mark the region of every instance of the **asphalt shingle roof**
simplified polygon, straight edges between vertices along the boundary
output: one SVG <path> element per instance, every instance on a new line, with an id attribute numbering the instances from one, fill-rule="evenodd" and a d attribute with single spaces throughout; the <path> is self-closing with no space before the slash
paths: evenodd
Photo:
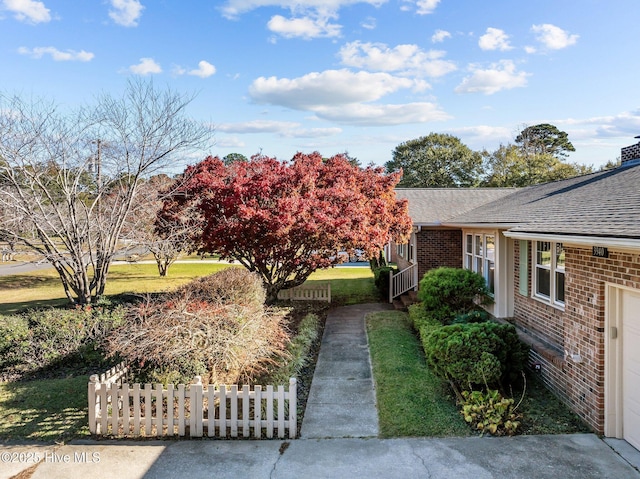
<path id="1" fill-rule="evenodd" d="M 550 183 L 522 188 L 496 201 L 490 202 L 455 216 L 447 218 L 447 222 L 457 224 L 471 224 L 512 225 L 511 231 L 537 233 L 633 238 L 640 238 L 640 165 L 623 167 Z"/>
<path id="2" fill-rule="evenodd" d="M 399 188 L 395 190 L 397 198 L 408 200 L 409 213 L 414 225 L 438 225 L 456 216 L 474 209 L 482 205 L 507 196 L 517 190 L 513 188 Z"/>

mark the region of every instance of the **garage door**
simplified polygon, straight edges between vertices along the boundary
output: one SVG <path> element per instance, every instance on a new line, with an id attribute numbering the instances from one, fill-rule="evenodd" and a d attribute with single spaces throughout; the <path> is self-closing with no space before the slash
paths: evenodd
<path id="1" fill-rule="evenodd" d="M 623 431 L 624 439 L 636 448 L 640 450 L 640 293 L 624 289 L 622 297 L 622 337 L 623 341 L 622 352 L 622 363 L 623 373 L 622 377 L 623 393 Z"/>

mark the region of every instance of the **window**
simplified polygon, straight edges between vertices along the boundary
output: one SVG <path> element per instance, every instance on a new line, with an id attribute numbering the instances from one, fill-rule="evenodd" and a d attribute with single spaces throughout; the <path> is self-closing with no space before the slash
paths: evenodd
<path id="1" fill-rule="evenodd" d="M 483 276 L 487 284 L 489 290 L 493 295 L 495 287 L 495 235 L 491 234 L 467 234 L 465 238 L 465 261 L 464 265 L 466 269 L 469 269 Z"/>
<path id="2" fill-rule="evenodd" d="M 536 242 L 535 265 L 534 295 L 538 298 L 546 301 L 552 304 L 564 305 L 565 263 L 565 252 L 562 243 L 558 243 L 543 241 Z"/>

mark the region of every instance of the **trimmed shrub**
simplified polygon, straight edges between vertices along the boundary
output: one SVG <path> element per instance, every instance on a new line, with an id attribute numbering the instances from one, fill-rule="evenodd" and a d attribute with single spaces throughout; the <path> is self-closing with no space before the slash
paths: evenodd
<path id="1" fill-rule="evenodd" d="M 389 274 L 391 272 L 396 273 L 396 268 L 389 266 L 381 266 L 373 269 L 374 277 L 374 283 L 378 291 L 381 298 L 388 298 L 390 285 Z"/>
<path id="2" fill-rule="evenodd" d="M 452 323 L 453 324 L 481 323 L 490 320 L 490 315 L 486 310 L 482 309 L 478 309 L 456 316 Z"/>
<path id="3" fill-rule="evenodd" d="M 408 308 L 409 316 L 413 329 L 419 333 L 420 338 L 424 338 L 430 334 L 435 329 L 442 327 L 441 323 L 431 317 L 419 303 L 410 305 Z"/>
<path id="4" fill-rule="evenodd" d="M 19 315 L 0 318 L 0 368 L 21 365 L 23 369 L 30 370 L 47 367 L 55 362 L 75 357 L 94 360 L 100 362 L 102 355 L 100 351 L 108 334 L 115 328 L 123 324 L 125 312 L 123 307 L 108 308 L 101 306 L 78 306 L 71 309 L 62 309 L 54 308 L 30 310 Z"/>
<path id="5" fill-rule="evenodd" d="M 173 292 L 141 303 L 129 309 L 126 324 L 109 337 L 109 352 L 122 357 L 139 368 L 139 376 L 155 382 L 189 383 L 195 375 L 202 375 L 205 382 L 221 384 L 241 383 L 265 371 L 267 366 L 287 355 L 286 349 L 289 339 L 283 320 L 286 312 L 266 309 L 264 305 L 265 291 L 258 277 L 244 269 L 236 269 L 231 272 L 224 270 L 184 286 Z"/>
<path id="6" fill-rule="evenodd" d="M 476 385 L 489 386 L 513 381 L 523 369 L 528 355 L 528 347 L 519 340 L 514 326 L 509 324 L 500 324 L 493 322 L 482 322 L 444 326 L 434 330 L 423 340 L 426 358 L 429 365 L 437 375 L 450 381 L 456 388 L 471 389 Z"/>
<path id="7" fill-rule="evenodd" d="M 492 301 L 484 279 L 481 275 L 469 270 L 456 268 L 443 267 L 427 271 L 420 282 L 418 296 L 428 314 L 443 324 L 449 324 L 459 315 L 467 313 L 477 308 L 478 304 L 490 304 Z"/>
<path id="8" fill-rule="evenodd" d="M 28 322 L 25 317 L 17 316 L 0 316 L 0 370 L 13 365 L 18 364 L 24 361 L 24 357 L 30 345 Z"/>

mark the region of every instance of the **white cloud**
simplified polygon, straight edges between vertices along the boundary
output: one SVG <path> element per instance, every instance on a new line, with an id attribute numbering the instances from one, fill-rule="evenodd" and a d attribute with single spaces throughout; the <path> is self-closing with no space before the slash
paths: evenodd
<path id="1" fill-rule="evenodd" d="M 461 84 L 455 88 L 455 93 L 482 93 L 486 95 L 490 95 L 503 90 L 526 86 L 527 82 L 527 78 L 531 74 L 524 72 L 517 72 L 515 65 L 511 60 L 503 60 L 498 63 L 494 64 L 489 68 L 483 69 L 476 65 L 470 65 L 471 76 L 464 78 Z"/>
<path id="2" fill-rule="evenodd" d="M 20 47 L 17 51 L 21 54 L 30 56 L 33 58 L 39 59 L 46 55 L 50 55 L 54 61 L 75 61 L 88 62 L 94 58 L 94 54 L 83 50 L 79 51 L 70 50 L 62 51 L 59 50 L 54 47 L 36 47 L 32 49 L 25 47 Z"/>
<path id="3" fill-rule="evenodd" d="M 478 125 L 466 127 L 450 129 L 450 133 L 465 138 L 466 141 L 477 143 L 489 142 L 494 143 L 505 143 L 511 141 L 513 137 L 513 131 L 506 127 L 500 127 L 484 125 Z"/>
<path id="4" fill-rule="evenodd" d="M 332 136 L 341 133 L 342 129 L 337 127 L 319 128 L 301 128 L 300 123 L 294 122 L 275 121 L 267 120 L 255 120 L 247 122 L 223 124 L 216 126 L 216 130 L 227 133 L 246 134 L 254 134 L 265 133 L 276 134 L 281 137 L 298 138 L 314 138 Z"/>
<path id="5" fill-rule="evenodd" d="M 142 11 L 145 7 L 137 0 L 109 0 L 113 9 L 109 10 L 109 16 L 116 23 L 122 26 L 131 27 L 138 25 L 138 21 L 142 13 Z"/>
<path id="6" fill-rule="evenodd" d="M 141 58 L 139 64 L 129 66 L 129 71 L 134 74 L 138 75 L 142 75 L 157 74 L 162 72 L 161 66 L 151 58 Z"/>
<path id="7" fill-rule="evenodd" d="M 440 1 L 441 0 L 404 0 L 405 2 L 415 4 L 416 8 L 416 13 L 420 15 L 432 14 L 435 10 Z"/>
<path id="8" fill-rule="evenodd" d="M 632 111 L 622 112 L 615 115 L 596 117 L 581 119 L 573 119 L 555 120 L 553 124 L 562 125 L 567 125 L 567 130 L 579 130 L 584 132 L 581 138 L 621 138 L 628 139 L 630 145 L 635 142 L 634 138 L 640 131 L 640 108 Z"/>
<path id="9" fill-rule="evenodd" d="M 330 17 L 313 17 L 311 16 L 288 19 L 280 15 L 275 15 L 269 21 L 267 25 L 269 30 L 286 38 L 298 38 L 309 39 L 323 37 L 335 37 L 340 36 L 341 29 L 341 25 L 329 22 Z"/>
<path id="10" fill-rule="evenodd" d="M 377 22 L 376 18 L 372 17 L 368 17 L 360 23 L 361 27 L 364 28 L 368 30 L 372 30 L 376 28 L 377 26 Z"/>
<path id="11" fill-rule="evenodd" d="M 432 34 L 431 41 L 434 43 L 440 43 L 444 41 L 445 39 L 450 38 L 452 37 L 451 33 L 447 31 L 438 29 L 438 31 L 437 29 L 433 35 Z"/>
<path id="12" fill-rule="evenodd" d="M 352 72 L 346 69 L 340 70 L 328 70 L 321 72 L 315 72 L 293 79 L 270 77 L 260 77 L 253 82 L 249 89 L 249 93 L 253 100 L 259 103 L 267 103 L 279 105 L 299 110 L 312 110 L 329 105 L 340 105 L 374 101 L 385 95 L 401 89 L 425 89 L 424 83 L 406 78 L 396 77 L 386 73 Z"/>
<path id="13" fill-rule="evenodd" d="M 51 18 L 50 11 L 43 2 L 32 0 L 3 0 L 2 5 L 5 9 L 13 13 L 15 18 L 20 21 L 37 24 L 36 23 L 50 22 Z"/>
<path id="14" fill-rule="evenodd" d="M 399 72 L 416 75 L 425 75 L 431 77 L 439 77 L 457 69 L 453 62 L 443 59 L 445 52 L 437 50 L 424 51 L 414 44 L 398 45 L 392 48 L 380 43 L 364 43 L 356 41 L 345 44 L 340 50 L 338 54 L 341 59 L 342 64 L 353 67 L 380 71 Z"/>
<path id="15" fill-rule="evenodd" d="M 234 137 L 226 137 L 221 139 L 216 139 L 216 143 L 215 143 L 217 147 L 226 148 L 243 148 L 246 146 L 245 143 L 238 138 Z"/>
<path id="16" fill-rule="evenodd" d="M 297 127 L 301 124 L 294 122 L 275 121 L 267 120 L 254 120 L 252 121 L 237 123 L 228 123 L 216 125 L 216 130 L 227 133 L 251 134 L 258 133 L 277 133 Z"/>
<path id="17" fill-rule="evenodd" d="M 215 66 L 206 61 L 203 60 L 198 63 L 198 69 L 193 69 L 188 72 L 189 75 L 197 76 L 201 78 L 206 78 L 211 76 L 215 74 L 216 70 Z"/>
<path id="18" fill-rule="evenodd" d="M 388 126 L 446 120 L 452 118 L 443 111 L 436 104 L 427 102 L 414 102 L 416 103 L 375 105 L 368 104 L 348 105 L 333 107 L 322 107 L 315 110 L 318 117 L 323 119 L 345 124 L 365 126 Z"/>
<path id="19" fill-rule="evenodd" d="M 293 12 L 305 12 L 314 11 L 320 13 L 335 13 L 343 7 L 361 3 L 368 4 L 376 7 L 386 3 L 387 0 L 227 0 L 225 4 L 220 9 L 225 17 L 233 19 L 244 13 L 263 7 L 278 7 L 287 9 Z"/>
<path id="20" fill-rule="evenodd" d="M 525 46 L 524 48 L 525 52 L 529 54 L 533 54 L 537 52 L 537 50 L 535 47 L 531 46 Z"/>
<path id="21" fill-rule="evenodd" d="M 495 28 L 489 27 L 484 35 L 480 36 L 478 44 L 482 50 L 497 50 L 504 51 L 512 49 L 509 43 L 509 36 L 503 30 Z"/>
<path id="22" fill-rule="evenodd" d="M 533 32 L 537 34 L 536 39 L 546 47 L 553 50 L 562 49 L 575 44 L 580 36 L 576 34 L 570 34 L 566 31 L 552 24 L 543 24 L 539 25 L 533 25 L 531 29 Z"/>

